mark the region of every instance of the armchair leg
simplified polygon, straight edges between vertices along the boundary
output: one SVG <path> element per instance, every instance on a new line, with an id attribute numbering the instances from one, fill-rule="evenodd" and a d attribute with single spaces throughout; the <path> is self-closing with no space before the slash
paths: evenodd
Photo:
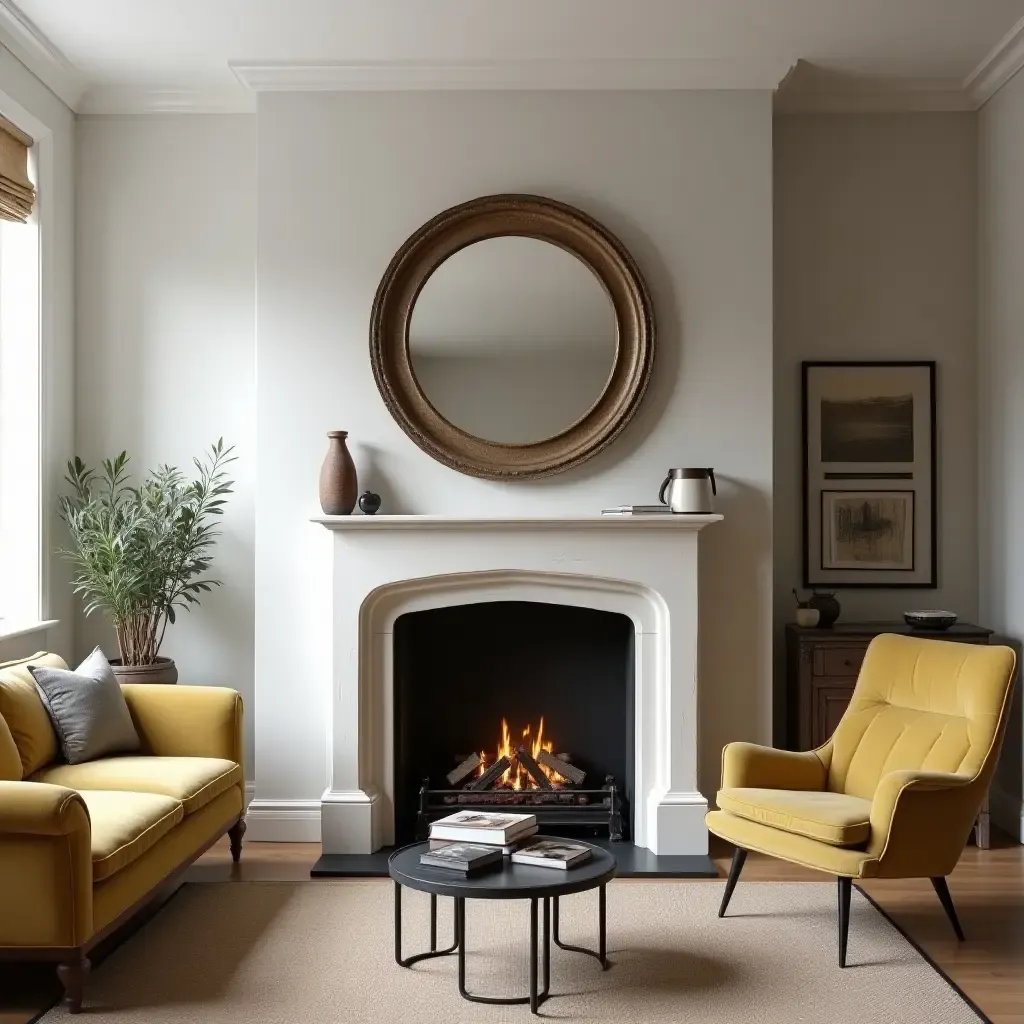
<path id="1" fill-rule="evenodd" d="M 57 968 L 57 974 L 65 992 L 64 1000 L 70 1014 L 80 1013 L 82 1008 L 85 982 L 90 970 L 90 962 L 85 956 L 59 964 Z"/>
<path id="2" fill-rule="evenodd" d="M 852 883 L 852 878 L 839 876 L 837 880 L 838 884 L 838 956 L 840 968 L 845 968 L 846 964 L 848 939 Z"/>
<path id="3" fill-rule="evenodd" d="M 239 863 L 242 849 L 242 840 L 247 828 L 244 818 L 242 818 L 233 826 L 229 829 L 228 836 L 229 834 L 231 856 L 234 863 Z"/>
<path id="4" fill-rule="evenodd" d="M 747 856 L 747 850 L 736 846 L 718 915 L 720 919 L 724 917 L 736 885 L 738 881 Z"/>
<path id="5" fill-rule="evenodd" d="M 932 886 L 959 941 L 964 941 L 965 937 L 958 919 L 945 877 L 940 876 L 930 878 Z"/>

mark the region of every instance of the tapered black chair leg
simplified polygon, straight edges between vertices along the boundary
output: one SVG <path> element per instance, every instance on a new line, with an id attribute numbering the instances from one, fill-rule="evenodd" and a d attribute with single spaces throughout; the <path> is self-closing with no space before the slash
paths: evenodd
<path id="1" fill-rule="evenodd" d="M 736 846 L 718 915 L 720 918 L 724 916 L 745 862 L 747 851 Z"/>
<path id="2" fill-rule="evenodd" d="M 839 966 L 844 969 L 846 964 L 852 884 L 852 879 L 848 877 L 838 877 L 838 952 Z"/>
<path id="3" fill-rule="evenodd" d="M 939 876 L 930 878 L 933 887 L 959 941 L 964 941 L 965 937 L 959 922 L 945 877 Z"/>

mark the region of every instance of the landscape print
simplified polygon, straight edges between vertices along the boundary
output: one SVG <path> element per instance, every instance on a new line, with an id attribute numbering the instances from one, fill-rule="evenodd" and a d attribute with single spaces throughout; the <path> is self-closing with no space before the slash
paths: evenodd
<path id="1" fill-rule="evenodd" d="M 901 395 L 847 399 L 822 398 L 820 403 L 821 461 L 825 463 L 912 463 L 914 459 L 914 396 L 909 393 Z"/>
<path id="2" fill-rule="evenodd" d="M 823 568 L 842 569 L 913 570 L 913 491 L 851 492 L 825 491 L 823 495 L 825 520 L 828 525 L 830 537 L 824 551 Z"/>

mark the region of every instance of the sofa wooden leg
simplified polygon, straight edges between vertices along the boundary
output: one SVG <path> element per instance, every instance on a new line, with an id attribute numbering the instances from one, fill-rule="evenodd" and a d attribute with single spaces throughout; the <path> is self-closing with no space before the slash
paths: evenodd
<path id="1" fill-rule="evenodd" d="M 724 916 L 746 859 L 747 851 L 736 846 L 718 915 L 720 918 Z"/>
<path id="2" fill-rule="evenodd" d="M 845 969 L 846 963 L 852 884 L 852 878 L 839 876 L 837 880 L 838 884 L 838 952 L 839 966 Z"/>
<path id="3" fill-rule="evenodd" d="M 64 1000 L 70 1014 L 81 1013 L 85 984 L 91 967 L 90 962 L 85 956 L 59 964 L 57 968 L 57 973 L 64 990 Z"/>
<path id="4" fill-rule="evenodd" d="M 230 847 L 232 859 L 234 863 L 239 863 L 242 849 L 242 839 L 246 831 L 246 823 L 244 819 L 240 819 L 229 831 Z"/>
<path id="5" fill-rule="evenodd" d="M 939 876 L 930 878 L 933 887 L 959 941 L 964 941 L 965 937 L 958 919 L 945 877 Z"/>

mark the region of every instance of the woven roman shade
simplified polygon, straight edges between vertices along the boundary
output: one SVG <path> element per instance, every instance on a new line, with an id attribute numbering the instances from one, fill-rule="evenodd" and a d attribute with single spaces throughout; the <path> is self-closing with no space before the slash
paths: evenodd
<path id="1" fill-rule="evenodd" d="M 0 116 L 0 220 L 24 222 L 31 216 L 36 193 L 35 189 L 28 176 L 28 150 L 33 144 L 33 140 L 4 118 Z"/>

